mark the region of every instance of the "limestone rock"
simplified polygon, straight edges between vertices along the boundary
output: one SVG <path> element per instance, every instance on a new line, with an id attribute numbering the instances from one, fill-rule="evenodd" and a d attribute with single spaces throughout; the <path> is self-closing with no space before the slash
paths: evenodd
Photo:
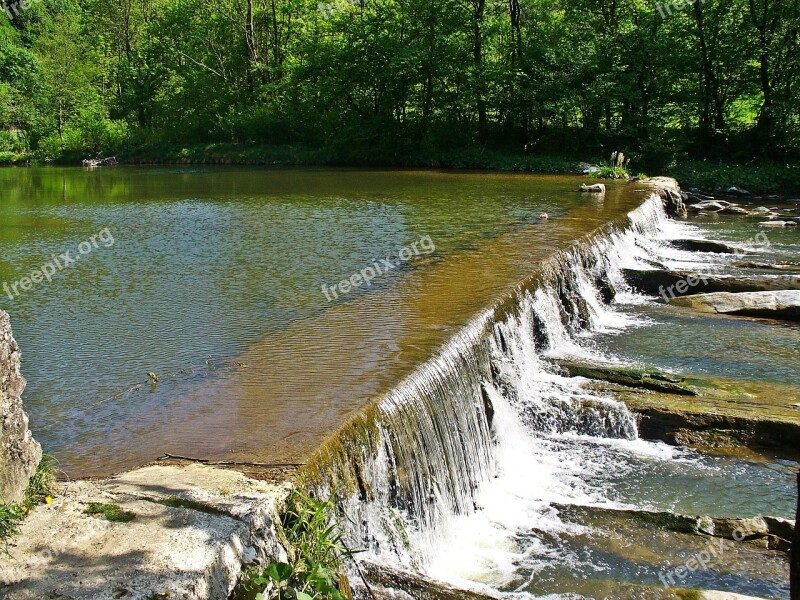
<path id="1" fill-rule="evenodd" d="M 25 385 L 25 381 L 20 372 L 20 351 L 13 337 L 8 314 L 0 309 L 0 503 L 21 502 L 30 479 L 35 472 L 41 458 L 41 447 L 33 438 L 28 426 L 28 418 L 23 409 L 21 398 Z"/>
<path id="2" fill-rule="evenodd" d="M 668 177 L 656 177 L 646 181 L 657 188 L 657 192 L 663 203 L 666 211 L 668 215 L 679 218 L 687 218 L 688 212 L 683 200 L 680 189 L 676 180 Z"/>
<path id="3" fill-rule="evenodd" d="M 186 465 L 148 466 L 104 480 L 67 482 L 52 504 L 36 507 L 21 525 L 19 534 L 12 539 L 13 553 L 0 557 L 0 597 L 10 600 L 35 600 L 54 597 L 63 600 L 180 598 L 186 600 L 227 599 L 247 564 L 264 567 L 272 560 L 287 562 L 287 555 L 278 532 L 279 512 L 292 488 L 287 484 L 278 485 L 249 478 L 240 472 L 194 463 Z M 128 522 L 113 522 L 85 513 L 90 503 L 112 503 L 135 516 Z"/>
<path id="4" fill-rule="evenodd" d="M 629 284 L 640 292 L 661 297 L 667 300 L 672 297 L 715 292 L 755 292 L 793 290 L 800 290 L 800 277 L 792 274 L 760 275 L 752 275 L 737 277 L 712 275 L 708 274 L 658 269 L 623 269 L 622 272 Z"/>
<path id="5" fill-rule="evenodd" d="M 747 596 L 739 594 L 728 592 L 709 590 L 705 590 L 699 593 L 700 600 L 761 600 L 759 597 Z"/>
<path id="6" fill-rule="evenodd" d="M 710 293 L 671 298 L 669 302 L 676 305 L 689 307 L 704 312 L 794 320 L 800 320 L 800 290 L 785 290 L 781 291 L 731 293 L 725 292 Z"/>

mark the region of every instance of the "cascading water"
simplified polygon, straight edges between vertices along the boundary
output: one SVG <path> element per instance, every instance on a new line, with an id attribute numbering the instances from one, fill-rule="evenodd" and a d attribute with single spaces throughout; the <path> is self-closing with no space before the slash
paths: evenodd
<path id="1" fill-rule="evenodd" d="M 581 337 L 588 331 L 626 326 L 626 318 L 609 306 L 616 294 L 631 294 L 621 275 L 621 267 L 637 255 L 645 255 L 640 242 L 661 237 L 669 223 L 660 199 L 654 195 L 631 213 L 624 224 L 608 225 L 570 249 L 550 258 L 536 275 L 498 305 L 477 316 L 437 354 L 400 385 L 347 426 L 318 453 L 308 470 L 324 494 L 334 494 L 351 544 L 377 560 L 457 579 L 460 566 L 443 557 L 457 557 L 460 564 L 495 563 L 514 555 L 519 562 L 532 552 L 515 541 L 517 525 L 558 522 L 548 507 L 551 501 L 604 501 L 576 482 L 590 471 L 604 468 L 600 461 L 582 456 L 565 465 L 560 443 L 574 435 L 637 444 L 636 420 L 622 403 L 584 390 L 580 378 L 563 377 L 547 357 L 554 355 L 582 355 Z M 473 518 L 469 527 L 504 551 L 486 557 L 472 545 L 459 542 L 459 521 Z M 470 547 L 478 553 L 466 558 L 455 549 Z"/>

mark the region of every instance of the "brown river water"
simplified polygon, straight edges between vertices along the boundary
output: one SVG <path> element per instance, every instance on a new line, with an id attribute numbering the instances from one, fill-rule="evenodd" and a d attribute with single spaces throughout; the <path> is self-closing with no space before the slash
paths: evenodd
<path id="1" fill-rule="evenodd" d="M 612 184 L 602 201 L 577 193 L 579 177 L 425 171 L 126 168 L 95 170 L 49 168 L 0 170 L 0 280 L 11 292 L 0 295 L 0 307 L 8 311 L 23 354 L 23 371 L 29 383 L 24 399 L 35 435 L 70 476 L 110 474 L 151 460 L 165 453 L 213 459 L 284 463 L 301 461 L 356 409 L 393 386 L 428 357 L 459 327 L 537 268 L 543 258 L 636 206 L 648 195 L 644 185 Z M 393 269 L 333 299 L 329 288 L 388 257 Z M 67 250 L 78 258 L 50 278 L 25 290 L 13 285 Z M 148 382 L 148 371 L 158 376 L 158 384 Z"/>

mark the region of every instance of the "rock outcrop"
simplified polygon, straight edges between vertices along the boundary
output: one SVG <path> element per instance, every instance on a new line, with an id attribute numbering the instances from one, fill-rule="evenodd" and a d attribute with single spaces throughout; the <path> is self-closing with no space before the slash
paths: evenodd
<path id="1" fill-rule="evenodd" d="M 649 183 L 655 186 L 669 216 L 680 218 L 687 218 L 688 214 L 680 189 L 676 180 L 668 177 L 658 177 L 645 180 Z"/>
<path id="2" fill-rule="evenodd" d="M 104 480 L 68 482 L 51 504 L 37 506 L 20 526 L 20 533 L 11 540 L 14 552 L 0 558 L 0 597 L 9 600 L 40 600 L 44 598 L 78 600 L 123 598 L 133 600 L 170 598 L 190 600 L 227 599 L 247 565 L 263 568 L 272 561 L 287 562 L 287 554 L 278 530 L 279 515 L 292 486 L 257 480 L 236 471 L 193 463 L 186 464 L 146 467 Z M 89 513 L 90 506 L 114 507 L 129 517 L 113 520 Z"/>
<path id="3" fill-rule="evenodd" d="M 800 277 L 793 275 L 751 275 L 738 277 L 713 275 L 686 271 L 676 271 L 657 269 L 623 269 L 623 273 L 630 286 L 643 293 L 663 297 L 667 299 L 678 296 L 697 295 L 701 292 L 705 293 L 724 292 L 740 293 L 753 292 L 775 292 L 787 290 L 800 290 Z"/>
<path id="4" fill-rule="evenodd" d="M 0 309 L 0 503 L 21 502 L 30 479 L 35 472 L 41 458 L 41 447 L 33 438 L 28 426 L 28 418 L 23 409 L 21 398 L 25 385 L 25 381 L 20 372 L 20 352 L 12 333 L 8 314 Z"/>
<path id="5" fill-rule="evenodd" d="M 781 291 L 732 293 L 723 292 L 700 294 L 673 298 L 669 300 L 671 304 L 689 307 L 703 312 L 793 320 L 800 320 L 800 290 L 785 290 Z"/>

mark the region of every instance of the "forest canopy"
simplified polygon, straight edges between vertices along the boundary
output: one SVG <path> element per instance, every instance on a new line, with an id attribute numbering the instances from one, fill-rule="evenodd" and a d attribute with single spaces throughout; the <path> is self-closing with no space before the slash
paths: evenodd
<path id="1" fill-rule="evenodd" d="M 343 159 L 376 158 L 397 163 L 415 155 L 473 146 L 537 153 L 609 152 L 621 148 L 654 164 L 674 156 L 743 159 L 758 157 L 793 160 L 800 152 L 800 0 L 702 0 L 661 3 L 645 0 L 175 0 L 8 0 L 0 17 L 0 153 L 30 153 L 41 158 L 110 154 L 141 145 L 221 142 L 327 148 Z"/>

